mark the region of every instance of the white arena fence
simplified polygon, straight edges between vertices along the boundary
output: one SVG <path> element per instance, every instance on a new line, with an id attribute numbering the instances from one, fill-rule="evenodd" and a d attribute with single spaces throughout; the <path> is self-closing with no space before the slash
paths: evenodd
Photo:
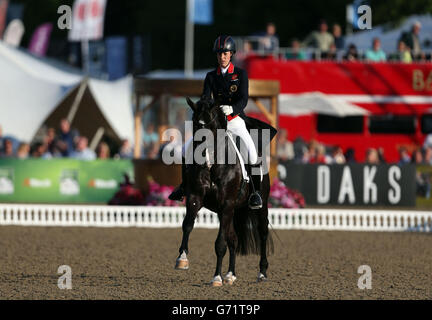
<path id="1" fill-rule="evenodd" d="M 141 227 L 162 228 L 181 227 L 186 211 L 185 207 L 120 206 L 67 205 L 0 204 L 0 225 L 34 226 L 85 227 Z M 292 230 L 329 230 L 352 231 L 399 231 L 432 232 L 432 212 L 420 211 L 379 210 L 363 209 L 359 210 L 345 209 L 269 209 L 269 218 L 271 227 L 275 229 Z M 216 214 L 206 209 L 201 209 L 195 223 L 196 228 L 219 228 L 219 222 Z"/>

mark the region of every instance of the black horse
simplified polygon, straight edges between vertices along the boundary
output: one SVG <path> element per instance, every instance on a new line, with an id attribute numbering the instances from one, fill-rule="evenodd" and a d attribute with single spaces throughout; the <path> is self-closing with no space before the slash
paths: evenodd
<path id="1" fill-rule="evenodd" d="M 219 165 L 218 155 L 222 150 L 224 155 L 235 152 L 227 134 L 224 133 L 222 147 L 212 148 L 213 164 L 207 162 L 203 164 L 194 163 L 188 166 L 185 184 L 186 206 L 186 215 L 182 224 L 183 236 L 176 264 L 176 269 L 189 269 L 189 263 L 187 256 L 189 235 L 193 228 L 195 219 L 199 210 L 204 207 L 218 214 L 220 225 L 219 232 L 215 244 L 217 259 L 216 270 L 212 282 L 212 286 L 222 286 L 222 282 L 231 285 L 236 278 L 235 267 L 236 255 L 260 254 L 259 272 L 258 281 L 263 281 L 267 279 L 267 271 L 268 265 L 267 254 L 273 252 L 273 243 L 268 228 L 268 200 L 270 185 L 268 173 L 252 176 L 256 184 L 261 177 L 261 192 L 263 203 L 262 208 L 253 210 L 248 208 L 248 199 L 253 187 L 244 182 L 241 166 L 237 156 L 234 161 Z M 210 130 L 216 138 L 218 129 L 227 129 L 227 120 L 219 105 L 212 100 L 203 98 L 195 104 L 187 97 L 188 104 L 193 110 L 193 129 L 194 137 L 198 129 L 204 128 Z M 229 250 L 229 267 L 228 272 L 222 281 L 222 262 L 228 246 Z M 194 142 L 193 151 L 197 148 L 196 142 Z M 209 151 L 206 147 L 204 153 Z"/>

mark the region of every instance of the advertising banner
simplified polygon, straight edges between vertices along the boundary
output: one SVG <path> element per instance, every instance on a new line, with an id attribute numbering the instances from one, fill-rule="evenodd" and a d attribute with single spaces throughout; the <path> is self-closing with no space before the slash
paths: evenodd
<path id="1" fill-rule="evenodd" d="M 72 28 L 69 33 L 69 41 L 95 40 L 99 40 L 103 37 L 106 0 L 75 0 L 73 8 Z"/>
<path id="2" fill-rule="evenodd" d="M 46 23 L 41 25 L 37 28 L 33 34 L 29 47 L 29 51 L 34 54 L 40 56 L 45 56 L 49 45 L 51 33 L 53 28 L 53 24 L 51 23 Z"/>
<path id="3" fill-rule="evenodd" d="M 299 191 L 304 195 L 307 205 L 341 205 L 364 206 L 416 206 L 416 165 L 375 165 L 353 164 L 341 165 L 307 164 L 280 163 L 278 169 L 280 178 L 289 187 Z"/>
<path id="4" fill-rule="evenodd" d="M 124 180 L 124 173 L 133 179 L 134 170 L 132 162 L 128 160 L 106 160 L 82 161 L 71 159 L 54 159 L 50 160 L 40 159 L 19 160 L 15 159 L 0 159 L 0 202 L 17 203 L 107 203 L 118 190 L 120 185 Z"/>

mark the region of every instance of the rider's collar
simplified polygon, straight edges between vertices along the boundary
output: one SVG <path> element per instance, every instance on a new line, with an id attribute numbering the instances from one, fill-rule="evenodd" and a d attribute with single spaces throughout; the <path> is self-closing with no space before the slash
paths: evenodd
<path id="1" fill-rule="evenodd" d="M 232 74 L 234 71 L 234 67 L 233 63 L 230 62 L 229 66 L 227 68 L 228 70 L 226 71 L 230 74 Z M 217 71 L 217 75 L 220 75 L 222 72 L 221 68 L 222 67 L 218 66 Z"/>

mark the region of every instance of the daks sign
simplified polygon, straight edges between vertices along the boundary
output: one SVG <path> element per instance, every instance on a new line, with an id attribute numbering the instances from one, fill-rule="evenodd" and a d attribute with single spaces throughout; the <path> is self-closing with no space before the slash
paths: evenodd
<path id="1" fill-rule="evenodd" d="M 340 165 L 320 165 L 280 164 L 278 169 L 280 178 L 285 182 L 288 187 L 298 190 L 303 193 L 307 204 L 312 205 L 372 205 L 401 206 L 415 206 L 416 194 L 416 187 L 415 178 L 416 170 L 414 165 L 396 166 L 398 165 L 382 165 L 372 166 L 360 164 Z"/>

